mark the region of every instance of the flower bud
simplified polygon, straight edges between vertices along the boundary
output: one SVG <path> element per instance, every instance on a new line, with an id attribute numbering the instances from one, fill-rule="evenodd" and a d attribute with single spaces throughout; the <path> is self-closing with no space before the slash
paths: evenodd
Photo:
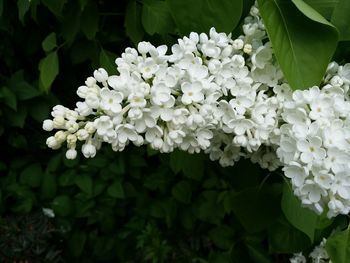
<path id="1" fill-rule="evenodd" d="M 48 131 L 52 131 L 54 128 L 54 124 L 52 120 L 47 119 L 46 121 L 45 119 L 42 126 L 43 130 Z"/>

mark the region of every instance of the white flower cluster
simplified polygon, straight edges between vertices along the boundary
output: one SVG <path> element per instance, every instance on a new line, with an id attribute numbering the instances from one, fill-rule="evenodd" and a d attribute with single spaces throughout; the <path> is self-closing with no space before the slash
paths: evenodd
<path id="1" fill-rule="evenodd" d="M 281 137 L 277 151 L 278 158 L 283 162 L 285 175 L 291 179 L 295 194 L 301 199 L 303 204 L 313 209 L 318 213 L 322 213 L 327 206 L 328 217 L 332 217 L 338 214 L 348 214 L 350 210 L 350 105 L 348 94 L 350 79 L 350 63 L 342 67 L 333 62 L 329 67 L 323 88 L 313 87 L 308 90 L 294 92 L 291 100 L 286 101 L 283 106 L 282 119 L 286 123 L 280 126 Z"/>
<path id="2" fill-rule="evenodd" d="M 318 246 L 317 245 L 309 255 L 310 260 L 311 258 L 311 263 L 332 263 L 325 248 L 325 246 L 327 241 L 324 237 L 322 241 Z M 299 253 L 294 254 L 292 258 L 290 258 L 290 263 L 305 263 L 308 261 L 307 260 L 304 255 L 301 252 Z"/>
<path id="3" fill-rule="evenodd" d="M 103 142 L 110 144 L 115 151 L 122 151 L 130 143 L 139 146 L 147 143 L 152 148 L 161 152 L 170 152 L 177 148 L 192 153 L 203 151 L 209 154 L 211 160 L 218 160 L 222 166 L 232 165 L 242 157 L 247 158 L 272 171 L 283 165 L 286 176 L 290 178 L 295 193 L 305 205 L 320 213 L 326 208 L 330 217 L 340 214 L 347 214 L 350 210 L 350 177 L 345 172 L 349 170 L 350 122 L 350 110 L 348 94 L 350 79 L 350 64 L 342 66 L 331 63 L 322 88 L 314 87 L 309 90 L 292 92 L 285 80 L 276 60 L 257 8 L 253 6 L 243 26 L 244 34 L 234 40 L 224 33 L 217 33 L 213 27 L 208 35 L 193 33 L 181 39 L 168 51 L 166 46 L 156 47 L 147 42 L 139 43 L 137 49 L 129 48 L 116 60 L 118 74 L 109 76 L 101 67 L 78 88 L 77 93 L 81 100 L 73 111 L 60 105 L 53 107 L 52 120 L 44 120 L 43 127 L 46 131 L 59 130 L 47 140 L 47 145 L 54 150 L 67 143 L 66 158 L 76 159 L 78 145 L 86 158 L 94 157 Z"/>

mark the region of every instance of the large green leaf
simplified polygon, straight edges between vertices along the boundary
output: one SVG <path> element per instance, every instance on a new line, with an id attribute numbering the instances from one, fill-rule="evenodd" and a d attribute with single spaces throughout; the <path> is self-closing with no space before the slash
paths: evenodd
<path id="1" fill-rule="evenodd" d="M 305 234 L 291 226 L 284 218 L 280 218 L 269 228 L 268 232 L 268 236 L 269 252 L 272 253 L 295 253 L 307 249 L 312 245 L 309 239 Z"/>
<path id="2" fill-rule="evenodd" d="M 314 9 L 327 19 L 330 20 L 332 16 L 334 9 L 340 0 L 304 0 L 304 2 L 311 6 Z M 344 0 L 346 1 L 348 0 Z"/>
<path id="3" fill-rule="evenodd" d="M 323 77 L 328 64 L 336 48 L 338 37 L 338 33 L 335 27 L 331 24 L 316 11 L 304 2 L 300 0 L 258 0 L 261 14 L 274 49 L 274 52 L 286 79 L 294 90 L 299 89 L 304 89 L 315 85 L 319 85 Z"/>
<path id="4" fill-rule="evenodd" d="M 94 1 L 90 1 L 84 8 L 84 11 L 82 12 L 81 19 L 81 28 L 83 32 L 88 39 L 94 39 L 95 36 L 98 30 L 99 18 L 98 8 L 96 3 Z"/>
<path id="5" fill-rule="evenodd" d="M 144 35 L 144 31 L 141 22 L 141 8 L 139 4 L 135 1 L 129 1 L 126 11 L 125 17 L 124 24 L 126 31 L 127 36 L 131 39 L 134 44 L 137 45 L 137 43 L 141 41 Z"/>
<path id="6" fill-rule="evenodd" d="M 190 1 L 186 0 L 166 0 L 177 27 L 181 34 L 185 35 L 191 32 L 208 32 L 211 27 L 215 27 L 218 32 L 226 32 L 228 33 L 234 30 L 238 23 L 241 17 L 243 6 L 243 0 L 194 0 Z"/>
<path id="7" fill-rule="evenodd" d="M 279 197 L 271 193 L 268 189 L 256 187 L 251 187 L 253 188 L 248 188 L 236 194 L 231 200 L 232 210 L 242 225 L 243 225 L 247 232 L 257 232 L 266 229 L 269 225 L 273 224 L 274 220 L 279 216 L 280 212 Z"/>
<path id="8" fill-rule="evenodd" d="M 333 13 L 331 18 L 331 22 L 336 26 L 339 31 L 340 35 L 340 40 L 350 40 L 350 1 L 348 0 L 338 0 L 339 2 L 336 6 Z"/>
<path id="9" fill-rule="evenodd" d="M 282 210 L 288 221 L 295 227 L 304 233 L 310 238 L 311 242 L 313 242 L 317 223 L 318 216 L 313 212 L 309 209 L 301 207 L 300 201 L 293 193 L 290 186 L 285 182 L 283 189 L 283 195 L 281 203 Z"/>
<path id="10" fill-rule="evenodd" d="M 172 31 L 174 27 L 174 23 L 172 18 L 167 4 L 163 1 L 151 0 L 146 0 L 142 9 L 142 23 L 146 32 L 151 35 L 156 33 L 160 34 L 164 34 L 168 33 Z"/>
<path id="11" fill-rule="evenodd" d="M 329 237 L 326 243 L 326 249 L 331 260 L 335 263 L 348 263 L 350 258 L 350 224 L 349 227 L 345 230 L 337 233 Z"/>
<path id="12" fill-rule="evenodd" d="M 59 72 L 59 64 L 57 52 L 51 52 L 51 53 L 41 60 L 39 65 L 40 77 L 40 81 L 42 88 L 44 91 L 48 91 L 50 89 L 51 85 L 58 74 Z"/>

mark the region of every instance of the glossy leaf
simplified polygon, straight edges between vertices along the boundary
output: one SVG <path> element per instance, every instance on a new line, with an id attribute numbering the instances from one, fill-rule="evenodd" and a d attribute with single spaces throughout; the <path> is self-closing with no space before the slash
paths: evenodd
<path id="1" fill-rule="evenodd" d="M 90 1 L 84 8 L 81 17 L 81 28 L 83 32 L 88 39 L 94 39 L 96 34 L 98 30 L 99 16 L 97 4 L 96 5 L 95 1 Z"/>
<path id="2" fill-rule="evenodd" d="M 337 28 L 339 31 L 340 36 L 340 40 L 346 40 L 346 41 L 350 40 L 350 1 L 346 0 L 337 0 L 339 1 L 334 10 L 332 14 L 331 21 Z"/>
<path id="3" fill-rule="evenodd" d="M 145 30 L 148 34 L 152 35 L 156 33 L 161 35 L 172 31 L 174 24 L 173 20 L 169 11 L 168 5 L 163 1 L 152 0 L 148 0 L 144 2 L 142 10 L 142 24 Z"/>
<path id="4" fill-rule="evenodd" d="M 273 224 L 274 220 L 278 217 L 280 213 L 278 196 L 270 193 L 264 189 L 260 189 L 259 187 L 252 187 L 254 188 L 249 188 L 238 193 L 231 199 L 232 210 L 236 216 L 247 232 L 257 232 L 262 230 Z"/>
<path id="5" fill-rule="evenodd" d="M 129 1 L 126 11 L 124 23 L 126 31 L 127 36 L 131 39 L 135 46 L 136 45 L 142 40 L 142 39 L 144 35 L 144 32 L 141 21 L 141 6 L 135 1 Z"/>
<path id="6" fill-rule="evenodd" d="M 284 74 L 292 89 L 305 89 L 315 85 L 319 85 L 329 62 L 336 48 L 338 37 L 337 29 L 332 25 L 316 11 L 304 2 L 300 0 L 286 1 L 288 0 L 258 0 L 261 14 L 274 49 L 274 52 Z"/>
<path id="7" fill-rule="evenodd" d="M 49 52 L 54 49 L 57 45 L 56 40 L 56 34 L 53 32 L 51 33 L 46 37 L 42 43 L 42 47 L 45 52 Z"/>
<path id="8" fill-rule="evenodd" d="M 330 20 L 332 16 L 334 9 L 340 0 L 304 0 L 304 2 L 311 6 L 314 9 L 324 17 L 328 20 Z"/>
<path id="9" fill-rule="evenodd" d="M 207 33 L 211 27 L 215 27 L 218 32 L 224 32 L 229 33 L 236 27 L 241 17 L 243 6 L 243 0 L 237 0 L 234 1 L 230 0 L 194 0 L 190 1 L 186 0 L 166 0 L 170 11 L 175 21 L 176 26 L 182 35 L 186 35 L 192 32 L 196 32 L 200 33 L 203 32 Z"/>
<path id="10" fill-rule="evenodd" d="M 326 244 L 326 249 L 331 260 L 336 263 L 348 263 L 350 258 L 350 227 L 348 226 L 346 230 L 336 233 L 328 238 Z"/>
<path id="11" fill-rule="evenodd" d="M 309 209 L 302 207 L 300 200 L 296 197 L 292 191 L 291 186 L 285 182 L 283 189 L 283 196 L 281 202 L 282 211 L 289 222 L 295 227 L 306 234 L 310 239 L 312 243 L 313 241 L 318 219 L 318 216 L 314 212 Z"/>
<path id="12" fill-rule="evenodd" d="M 51 52 L 51 53 L 41 60 L 39 65 L 40 77 L 40 82 L 42 86 L 42 89 L 47 92 L 50 88 L 52 84 L 59 72 L 59 64 L 57 52 Z"/>

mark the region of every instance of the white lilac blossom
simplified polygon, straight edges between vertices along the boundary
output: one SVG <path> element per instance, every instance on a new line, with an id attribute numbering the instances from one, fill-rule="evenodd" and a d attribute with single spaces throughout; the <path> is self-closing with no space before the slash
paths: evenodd
<path id="1" fill-rule="evenodd" d="M 311 263 L 332 263 L 326 250 L 325 247 L 327 241 L 324 237 L 320 244 L 313 249 L 309 255 L 310 260 Z M 301 253 L 303 252 L 298 252 L 300 253 L 295 253 L 291 259 L 290 257 L 290 263 L 305 263 L 310 261 L 308 261 L 307 261 L 305 256 Z"/>
<path id="2" fill-rule="evenodd" d="M 348 94 L 350 81 L 350 64 L 340 66 L 334 62 L 330 63 L 321 87 L 313 87 L 307 90 L 292 92 L 278 65 L 257 8 L 253 6 L 243 26 L 244 34 L 233 40 L 230 35 L 211 29 L 209 35 L 193 33 L 181 39 L 168 50 L 166 46 L 155 47 L 150 42 L 139 42 L 137 49 L 129 48 L 115 61 L 117 74 L 111 76 L 102 68 L 94 71 L 93 76 L 86 79 L 85 84 L 78 88 L 77 94 L 81 99 L 73 111 L 59 104 L 52 109 L 52 120 L 45 120 L 42 128 L 47 131 L 59 130 L 47 139 L 47 146 L 55 150 L 67 144 L 66 158 L 75 159 L 79 148 L 86 158 L 93 158 L 103 143 L 110 144 L 114 151 L 122 151 L 130 143 L 139 146 L 146 144 L 164 154 L 179 149 L 192 153 L 203 151 L 208 154 L 211 160 L 217 160 L 223 166 L 233 165 L 241 158 L 249 158 L 263 167 L 272 171 L 282 166 L 286 177 L 290 179 L 295 195 L 299 197 L 304 205 L 319 213 L 327 212 L 329 217 L 350 213 L 350 177 L 347 173 L 350 168 L 350 99 Z"/>

